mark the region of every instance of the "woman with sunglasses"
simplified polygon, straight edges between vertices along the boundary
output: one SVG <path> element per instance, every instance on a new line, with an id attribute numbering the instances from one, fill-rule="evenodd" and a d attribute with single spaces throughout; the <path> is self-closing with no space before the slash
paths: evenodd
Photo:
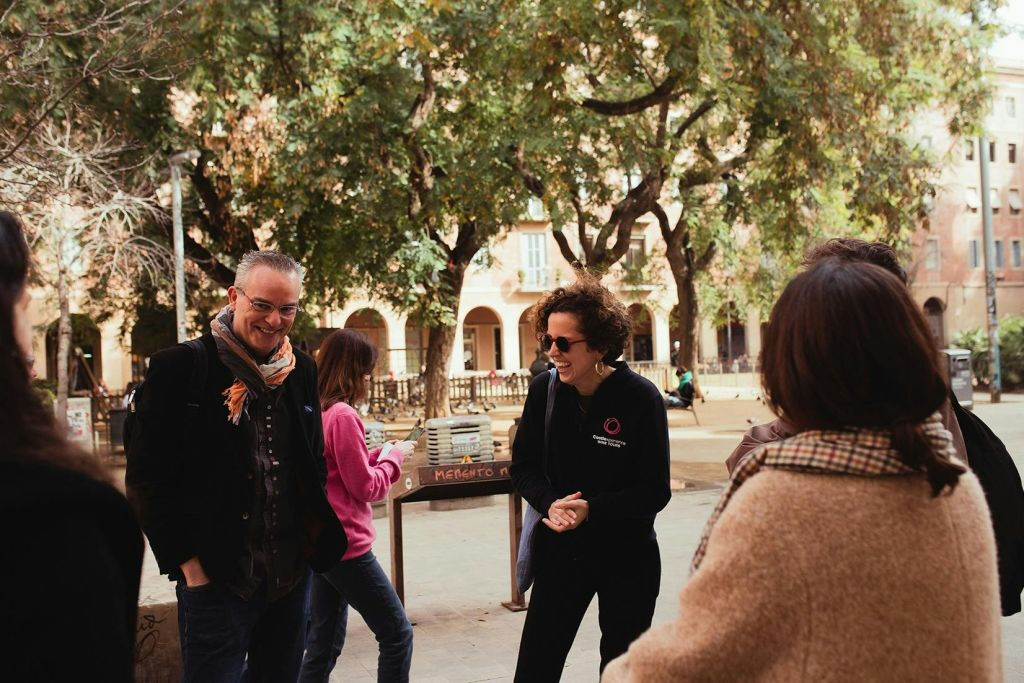
<path id="1" fill-rule="evenodd" d="M 355 330 L 341 328 L 324 339 L 317 356 L 318 378 L 324 433 L 324 454 L 327 466 L 327 497 L 348 535 L 348 547 L 340 562 L 328 572 L 314 575 L 312 583 L 310 624 L 299 683 L 326 682 L 344 645 L 349 604 L 356 609 L 373 632 L 379 644 L 377 680 L 392 682 L 408 681 L 413 647 L 413 630 L 395 590 L 372 552 L 375 534 L 370 503 L 385 498 L 392 484 L 400 477 L 403 459 L 413 452 L 414 443 L 408 441 L 392 442 L 371 451 L 366 448 L 364 427 L 354 407 L 367 396 L 370 374 L 376 365 L 378 350 L 366 336 Z"/>
<path id="2" fill-rule="evenodd" d="M 660 583 L 660 556 L 653 525 L 655 516 L 670 500 L 667 418 L 661 393 L 656 386 L 631 370 L 619 359 L 631 333 L 631 319 L 625 307 L 607 289 L 583 273 L 575 284 L 549 292 L 533 307 L 533 318 L 538 337 L 554 364 L 555 377 L 543 372 L 531 385 L 513 447 L 511 474 L 515 488 L 543 517 L 533 537 L 534 584 L 520 645 L 515 681 L 558 681 L 582 618 L 595 594 L 599 603 L 601 669 L 650 626 Z M 548 419 L 548 395 L 553 401 Z"/>

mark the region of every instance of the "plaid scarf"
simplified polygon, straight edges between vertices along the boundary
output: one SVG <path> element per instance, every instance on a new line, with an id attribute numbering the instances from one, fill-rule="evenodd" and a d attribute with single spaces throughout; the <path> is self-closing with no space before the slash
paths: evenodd
<path id="1" fill-rule="evenodd" d="M 844 474 L 862 476 L 908 475 L 924 470 L 908 467 L 900 458 L 899 452 L 892 448 L 890 433 L 886 430 L 851 428 L 847 430 L 810 430 L 780 441 L 762 445 L 746 457 L 732 474 L 729 485 L 721 496 L 704 529 L 691 566 L 691 573 L 698 568 L 705 555 L 712 528 L 739 487 L 763 468 L 824 474 Z M 956 454 L 950 433 L 943 426 L 939 413 L 935 413 L 921 424 L 924 433 L 934 452 L 944 459 L 954 459 Z"/>
<path id="2" fill-rule="evenodd" d="M 220 356 L 236 376 L 235 382 L 223 392 L 228 410 L 228 420 L 237 425 L 250 397 L 278 388 L 294 368 L 295 360 L 289 338 L 287 336 L 266 364 L 258 364 L 232 331 L 233 312 L 226 306 L 211 324 L 211 331 L 217 345 Z"/>

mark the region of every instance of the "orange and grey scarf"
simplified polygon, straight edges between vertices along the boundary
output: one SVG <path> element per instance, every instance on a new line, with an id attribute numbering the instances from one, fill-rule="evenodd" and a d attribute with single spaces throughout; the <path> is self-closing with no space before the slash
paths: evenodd
<path id="1" fill-rule="evenodd" d="M 224 391 L 225 403 L 228 409 L 228 420 L 237 425 L 250 397 L 256 397 L 278 388 L 294 368 L 296 362 L 288 336 L 271 356 L 267 364 L 258 363 L 232 332 L 233 314 L 229 307 L 225 307 L 211 324 L 211 331 L 217 345 L 219 356 L 236 377 L 235 382 Z"/>
<path id="2" fill-rule="evenodd" d="M 824 474 L 844 474 L 862 476 L 907 475 L 921 471 L 908 466 L 900 458 L 899 452 L 892 448 L 890 433 L 886 430 L 852 428 L 848 430 L 810 430 L 780 441 L 762 445 L 748 455 L 732 474 L 729 485 L 721 496 L 704 529 L 691 565 L 691 572 L 696 571 L 705 555 L 712 528 L 739 487 L 762 469 L 775 469 Z M 923 432 L 935 452 L 946 459 L 956 459 L 956 451 L 950 434 L 944 427 L 939 413 L 935 413 L 921 424 Z"/>

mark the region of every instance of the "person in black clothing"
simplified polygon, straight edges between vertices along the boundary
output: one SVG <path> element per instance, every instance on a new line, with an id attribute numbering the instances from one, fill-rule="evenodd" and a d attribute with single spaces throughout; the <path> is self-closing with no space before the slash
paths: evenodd
<path id="1" fill-rule="evenodd" d="M 548 370 L 552 367 L 552 364 L 545 358 L 542 350 L 539 347 L 536 351 L 535 358 L 529 367 L 529 371 L 532 379 L 542 374 L 546 374 Z"/>
<path id="2" fill-rule="evenodd" d="M 311 357 L 292 348 L 287 335 L 298 311 L 302 269 L 289 256 L 267 251 L 246 253 L 237 269 L 235 285 L 228 290 L 229 303 L 198 342 L 203 346 L 178 345 L 155 354 L 135 398 L 140 444 L 129 446 L 126 482 L 162 572 L 176 582 L 185 681 L 239 680 L 244 670 L 249 681 L 295 681 L 302 658 L 306 620 L 305 601 L 311 568 L 323 572 L 337 564 L 347 547 L 346 534 L 324 495 L 326 471 L 316 369 Z M 205 382 L 197 396 L 190 396 L 194 367 L 206 363 Z"/>
<path id="3" fill-rule="evenodd" d="M 31 257 L 19 222 L 12 214 L 0 212 L 0 428 L 4 444 L 0 451 L 0 534 L 7 549 L 0 567 L 0 623 L 4 623 L 5 636 L 0 643 L 4 680 L 19 681 L 98 680 L 118 682 L 133 680 L 137 604 L 143 553 L 143 537 L 127 500 L 109 483 L 105 472 L 95 459 L 69 444 L 60 434 L 51 408 L 42 404 L 30 385 L 31 336 L 26 313 L 27 302 L 26 281 Z"/>
<path id="4" fill-rule="evenodd" d="M 534 308 L 535 327 L 544 349 L 549 351 L 558 376 L 545 448 L 545 421 L 549 374 L 544 372 L 532 382 L 513 446 L 511 474 L 515 488 L 544 518 L 535 533 L 533 550 L 535 578 L 519 651 L 515 681 L 557 681 L 581 621 L 595 593 L 599 602 L 601 669 L 650 626 L 660 586 L 660 558 L 653 519 L 670 499 L 667 417 L 661 393 L 651 382 L 631 371 L 625 362 L 616 361 L 628 340 L 632 324 L 626 308 L 602 285 L 582 273 L 578 282 L 545 295 Z"/>

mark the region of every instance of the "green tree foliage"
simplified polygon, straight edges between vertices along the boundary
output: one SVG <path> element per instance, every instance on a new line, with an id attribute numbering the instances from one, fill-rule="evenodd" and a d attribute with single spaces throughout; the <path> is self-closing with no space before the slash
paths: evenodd
<path id="1" fill-rule="evenodd" d="M 199 55 L 182 87 L 173 93 L 183 142 L 203 151 L 192 175 L 192 223 L 201 239 L 189 238 L 186 251 L 217 284 L 229 285 L 234 261 L 245 249 L 272 246 L 288 251 L 308 265 L 307 295 L 315 301 L 335 304 L 357 285 L 408 313 L 428 327 L 427 415 L 444 414 L 448 411 L 447 372 L 464 274 L 473 257 L 521 217 L 526 195 L 509 161 L 510 139 L 505 129 L 516 116 L 510 90 L 516 87 L 494 69 L 490 38 L 500 34 L 505 3 L 271 3 L 237 0 L 192 5 L 188 22 Z"/>
<path id="2" fill-rule="evenodd" d="M 144 93 L 162 91 L 161 83 L 172 77 L 175 65 L 171 47 L 178 40 L 174 32 L 185 0 L 138 0 L 129 3 L 106 0 L 14 0 L 0 9 L 0 91 L 4 97 L 0 114 L 0 165 L 18 161 L 18 153 L 35 142 L 39 128 L 44 123 L 69 123 L 83 129 L 102 123 L 117 124 L 118 129 L 149 127 L 164 109 L 161 102 L 149 107 L 139 105 L 146 101 Z"/>
<path id="3" fill-rule="evenodd" d="M 511 52 L 514 68 L 526 74 L 522 95 L 536 119 L 553 121 L 545 135 L 520 138 L 520 171 L 531 192 L 543 197 L 556 226 L 555 237 L 563 254 L 601 272 L 624 255 L 635 220 L 650 212 L 658 221 L 678 293 L 683 350 L 679 361 L 692 366 L 696 353 L 697 280 L 723 254 L 729 262 L 743 244 L 748 256 L 769 255 L 768 268 L 788 268 L 787 259 L 817 233 L 855 228 L 900 243 L 913 229 L 936 164 L 908 135 L 913 117 L 930 108 L 945 114 L 952 134 L 965 133 L 978 118 L 986 97 L 983 54 L 995 30 L 987 23 L 996 2 L 857 1 L 805 4 L 705 0 L 580 2 L 520 3 L 506 40 L 526 40 L 525 49 Z M 760 259 L 754 258 L 752 271 L 761 270 Z"/>

